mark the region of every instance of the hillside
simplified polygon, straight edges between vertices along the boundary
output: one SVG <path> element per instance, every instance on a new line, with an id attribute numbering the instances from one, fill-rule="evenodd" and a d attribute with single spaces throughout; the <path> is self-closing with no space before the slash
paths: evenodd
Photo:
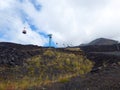
<path id="1" fill-rule="evenodd" d="M 42 51 L 41 47 L 30 45 L 24 45 L 12 43 L 6 42 L 1 42 L 0 45 L 0 66 L 3 65 L 12 65 L 13 66 L 18 65 L 22 65 L 24 60 L 31 57 L 39 54 L 43 52 Z"/>
<path id="2" fill-rule="evenodd" d="M 120 80 L 119 75 L 120 77 L 120 61 L 118 52 L 115 47 L 114 49 L 113 46 L 115 45 L 108 45 L 111 47 L 104 47 L 104 45 L 98 45 L 101 47 L 99 48 L 97 50 L 93 44 L 93 47 L 89 46 L 82 47 L 64 48 L 47 48 L 31 45 L 24 45 L 12 43 L 7 43 L 4 42 L 0 43 L 0 90 L 44 90 L 42 89 L 49 90 L 105 90 L 119 90 L 120 86 L 119 84 Z M 90 48 L 87 47 L 92 47 Z"/>
<path id="3" fill-rule="evenodd" d="M 84 51 L 88 59 L 89 59 L 95 62 L 95 67 L 96 67 L 103 66 L 101 65 L 108 63 L 106 64 L 110 64 L 120 62 L 120 43 L 119 45 L 118 41 L 112 40 L 110 39 L 100 38 L 95 40 L 94 40 L 87 45 L 81 46 L 77 46 L 82 50 Z"/>
<path id="4" fill-rule="evenodd" d="M 98 72 L 90 73 L 82 77 L 79 76 L 71 78 L 70 80 L 63 83 L 55 83 L 47 87 L 44 88 L 47 90 L 119 90 L 120 88 L 120 74 L 119 69 L 120 71 L 120 65 L 116 66 L 111 66 L 104 68 L 103 68 Z M 42 89 L 43 88 L 39 89 L 42 90 Z"/>
<path id="5" fill-rule="evenodd" d="M 14 43 L 4 42 L 0 42 L 0 66 L 4 65 L 11 66 L 19 65 L 23 65 L 24 62 L 29 58 L 31 58 L 38 55 L 43 55 L 41 54 L 45 53 L 43 52 L 49 48 L 45 47 L 47 48 L 38 46 L 30 45 L 23 45 Z M 68 48 L 64 49 L 66 48 L 56 48 L 58 49 L 52 48 L 55 50 L 59 52 L 71 53 L 81 55 L 83 54 L 82 51 L 81 52 L 79 48 L 76 50 L 72 50 Z"/>
<path id="6" fill-rule="evenodd" d="M 1 61 L 0 66 L 0 90 L 9 90 L 7 89 L 14 90 L 19 90 L 17 89 L 24 90 L 35 90 L 37 89 L 35 88 L 40 88 L 36 90 L 40 90 L 42 86 L 44 86 L 48 87 L 50 84 L 59 82 L 62 83 L 69 81 L 72 78 L 77 76 L 86 74 L 91 71 L 92 67 L 93 67 L 93 63 L 84 56 L 83 57 L 83 52 L 78 48 L 74 49 L 70 48 L 56 48 L 58 49 L 52 48 L 44 48 L 36 46 L 30 45 L 22 45 L 10 43 L 2 43 L 0 47 L 1 48 L 1 52 L 0 53 L 5 56 L 0 56 L 1 59 L 0 60 Z"/>

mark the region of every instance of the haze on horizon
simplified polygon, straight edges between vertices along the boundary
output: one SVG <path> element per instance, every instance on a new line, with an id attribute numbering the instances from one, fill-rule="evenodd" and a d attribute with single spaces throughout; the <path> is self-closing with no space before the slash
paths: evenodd
<path id="1" fill-rule="evenodd" d="M 64 44 L 80 45 L 82 43 L 86 43 L 91 41 L 97 38 L 102 38 L 100 37 L 112 39 L 120 41 L 120 10 L 120 0 L 0 0 L 0 41 L 11 42 L 19 43 L 24 44 L 32 44 L 37 45 L 44 46 L 48 44 L 48 39 L 47 35 L 49 34 L 53 34 L 53 44 L 58 43 L 58 46 L 62 46 Z M 24 27 L 26 27 L 27 33 L 26 35 L 22 34 L 22 31 Z"/>

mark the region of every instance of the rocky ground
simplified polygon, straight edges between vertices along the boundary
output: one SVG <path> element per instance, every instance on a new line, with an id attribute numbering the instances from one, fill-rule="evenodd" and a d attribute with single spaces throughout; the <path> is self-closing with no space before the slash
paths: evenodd
<path id="1" fill-rule="evenodd" d="M 53 50 L 70 54 L 72 53 L 76 55 L 81 55 L 85 56 L 89 59 L 94 62 L 94 66 L 90 73 L 87 74 L 83 76 L 79 76 L 71 78 L 69 81 L 61 82 L 56 82 L 52 83 L 48 86 L 36 87 L 33 89 L 32 90 L 70 90 L 120 90 L 120 54 L 118 48 L 117 49 L 116 45 L 108 45 L 110 46 L 105 45 L 97 46 L 91 45 L 93 46 L 82 46 L 80 47 L 82 51 L 79 50 L 79 46 L 78 48 L 57 48 L 58 49 L 53 48 Z M 0 67 L 7 66 L 17 66 L 15 65 L 22 66 L 26 61 L 26 60 L 35 56 L 41 55 L 47 48 L 40 47 L 31 45 L 22 45 L 18 44 L 1 42 L 0 45 Z"/>
<path id="2" fill-rule="evenodd" d="M 63 83 L 56 83 L 46 88 L 46 90 L 56 90 L 57 87 L 57 90 L 120 90 L 120 52 L 118 48 L 117 49 L 116 45 L 89 45 L 87 46 L 80 46 L 80 47 L 85 54 L 87 58 L 95 63 L 93 68 L 90 73 L 84 76 L 85 77 L 80 77 L 80 76 L 72 78 L 69 82 Z"/>
<path id="3" fill-rule="evenodd" d="M 46 89 L 44 90 L 120 90 L 120 71 L 119 73 L 120 69 L 120 65 L 115 65 L 117 66 L 109 66 L 105 68 L 103 68 L 98 72 L 90 73 L 83 77 L 80 77 L 80 76 L 72 78 L 70 81 L 63 83 L 57 83 L 50 85 L 52 86 L 46 87 L 45 87 Z M 42 88 L 45 88 L 43 87 L 39 89 L 42 90 Z"/>
<path id="4" fill-rule="evenodd" d="M 15 66 L 16 65 L 22 65 L 24 60 L 33 56 L 37 55 L 42 52 L 40 47 L 31 45 L 26 45 L 28 46 L 24 45 L 17 44 L 11 43 L 1 42 L 0 45 L 0 66 L 5 65 Z"/>
<path id="5" fill-rule="evenodd" d="M 36 56 L 42 54 L 47 48 L 48 47 L 44 48 L 46 47 L 42 47 L 31 45 L 24 45 L 12 43 L 5 42 L 1 42 L 0 45 L 0 66 L 5 65 L 9 66 L 22 65 L 25 61 L 25 60 L 34 56 Z M 54 49 L 61 52 L 72 53 L 81 55 L 82 53 L 76 50 L 73 51 L 68 49 L 60 48 L 56 48 L 58 49 L 52 48 Z"/>
<path id="6" fill-rule="evenodd" d="M 120 44 L 118 43 L 114 44 L 114 43 L 108 40 L 109 41 L 107 41 L 103 39 L 102 38 L 102 42 L 101 43 L 101 38 L 99 41 L 98 38 L 96 43 L 96 39 L 92 45 L 87 44 L 89 45 L 78 46 L 80 47 L 82 51 L 84 51 L 85 54 L 88 59 L 94 61 L 95 63 L 95 64 L 91 72 L 84 79 L 80 80 L 80 77 L 74 78 L 75 82 L 74 80 L 74 83 L 79 86 L 75 86 L 79 88 L 75 89 L 69 89 L 72 90 L 119 90 L 120 88 Z M 109 44 L 106 42 L 110 42 L 110 44 Z M 96 45 L 99 43 L 101 45 Z M 104 45 L 102 44 L 104 42 L 105 43 Z M 72 87 L 72 84 L 71 85 Z"/>
<path id="7" fill-rule="evenodd" d="M 105 65 L 110 65 L 114 63 L 118 64 L 116 63 L 120 62 L 120 50 L 118 49 L 117 49 L 116 45 L 112 44 L 114 45 L 95 45 L 81 46 L 79 47 L 86 53 L 84 54 L 88 57 L 87 58 L 95 62 L 95 64 L 94 68 L 101 67 Z M 119 47 L 119 44 L 118 45 Z"/>

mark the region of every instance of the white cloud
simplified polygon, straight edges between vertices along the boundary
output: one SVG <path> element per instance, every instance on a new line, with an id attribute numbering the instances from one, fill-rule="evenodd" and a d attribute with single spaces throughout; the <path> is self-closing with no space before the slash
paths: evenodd
<path id="1" fill-rule="evenodd" d="M 2 19 L 2 22 L 0 22 L 0 28 L 8 27 L 9 29 L 5 31 L 5 32 L 0 29 L 0 32 L 6 33 L 7 37 L 5 38 L 10 37 L 11 42 L 12 41 L 23 43 L 32 43 L 42 45 L 47 41 L 44 37 L 38 34 L 37 31 L 48 33 L 52 33 L 53 35 L 53 40 L 61 45 L 64 43 L 67 44 L 79 45 L 81 43 L 85 43 L 96 38 L 103 37 L 108 38 L 115 39 L 120 41 L 120 24 L 119 26 L 120 20 L 120 11 L 119 13 L 120 7 L 120 1 L 118 0 L 35 0 L 38 6 L 40 3 L 42 7 L 40 11 L 36 10 L 34 6 L 30 1 L 31 0 L 25 0 L 21 3 L 17 0 L 7 0 L 4 2 L 1 0 L 0 3 L 0 10 L 1 16 L 0 14 L 0 19 Z M 21 11 L 25 13 L 30 19 L 31 20 L 29 22 L 37 26 L 39 30 L 34 31 L 30 29 L 29 23 L 23 23 L 21 17 Z M 30 34 L 24 35 L 21 34 L 21 31 L 24 26 L 27 26 L 29 33 Z M 12 35 L 14 32 L 14 36 Z M 9 33 L 7 33 L 8 31 L 9 30 Z M 16 37 L 16 38 L 13 37 L 17 36 Z"/>
<path id="2" fill-rule="evenodd" d="M 107 0 L 106 1 L 104 0 L 99 1 L 93 0 L 60 0 L 59 2 L 56 0 L 50 0 L 52 1 L 44 0 L 40 0 L 42 5 L 43 5 L 42 12 L 41 10 L 39 18 L 40 17 L 39 21 L 36 21 L 36 25 L 38 23 L 42 23 L 40 24 L 42 28 L 42 29 L 52 33 L 56 36 L 55 41 L 62 43 L 71 43 L 71 42 L 75 45 L 82 43 L 80 42 L 85 42 L 90 40 L 90 38 L 91 40 L 94 33 L 93 30 L 96 29 L 95 32 L 97 30 L 96 27 L 97 27 L 96 22 L 97 24 L 98 20 L 101 16 L 100 14 L 102 13 L 108 4 L 110 2 Z M 56 32 L 59 36 L 59 39 L 56 34 Z M 60 37 L 61 35 L 61 39 Z"/>
<path id="3" fill-rule="evenodd" d="M 39 45 L 43 45 L 45 44 L 47 40 L 42 36 L 40 35 L 36 32 L 32 30 L 31 30 L 30 26 L 27 22 L 23 22 L 23 19 L 25 18 L 21 18 L 21 13 L 22 13 L 21 11 L 25 8 L 22 8 L 22 4 L 20 3 L 16 0 L 6 0 L 5 2 L 1 0 L 0 3 L 1 4 L 0 7 L 1 8 L 0 11 L 0 30 L 1 34 L 0 39 L 2 41 L 13 42 L 25 44 L 32 44 Z M 27 31 L 27 34 L 26 35 L 22 34 L 23 27 L 26 27 Z"/>

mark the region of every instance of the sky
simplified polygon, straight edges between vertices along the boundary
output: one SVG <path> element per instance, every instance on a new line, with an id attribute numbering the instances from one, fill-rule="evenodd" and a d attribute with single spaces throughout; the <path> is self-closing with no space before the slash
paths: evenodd
<path id="1" fill-rule="evenodd" d="M 95 39 L 100 38 L 107 38 L 116 40 L 120 41 L 120 0 L 0 0 L 0 42 L 11 42 L 23 44 L 32 44 L 42 46 L 47 46 L 49 41 L 48 42 L 49 39 L 48 34 L 52 34 L 52 45 L 56 47 L 56 42 L 58 47 L 61 46 L 74 46 L 79 45 L 83 43 L 87 43 Z M 26 28 L 27 34 L 23 34 L 22 32 L 25 26 Z"/>

